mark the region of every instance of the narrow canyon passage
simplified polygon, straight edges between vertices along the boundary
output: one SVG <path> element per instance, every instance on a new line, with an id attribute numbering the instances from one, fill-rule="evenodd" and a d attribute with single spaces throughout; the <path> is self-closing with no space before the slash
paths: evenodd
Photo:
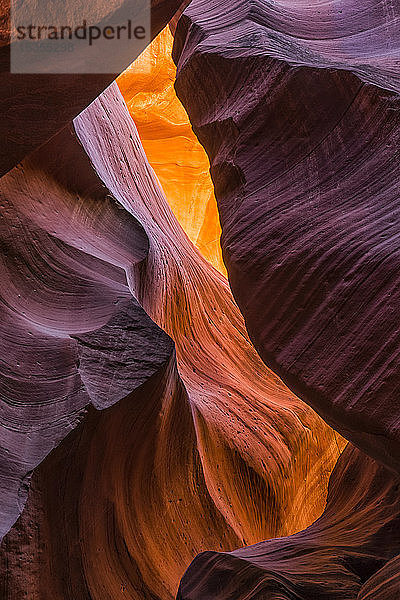
<path id="1" fill-rule="evenodd" d="M 194 248 L 176 221 L 141 149 L 135 129 L 117 88 L 111 86 L 95 104 L 75 121 L 76 130 L 98 174 L 115 197 L 143 226 L 150 240 L 148 259 L 127 274 L 131 290 L 154 321 L 168 333 L 175 342 L 178 370 L 187 391 L 196 435 L 196 442 L 208 491 L 216 507 L 237 537 L 245 543 L 297 531 L 312 522 L 322 510 L 325 500 L 325 486 L 339 451 L 338 437 L 264 366 L 249 342 L 240 313 L 232 299 L 226 279 L 208 264 Z M 153 505 L 154 513 L 148 524 L 150 537 L 157 510 Z"/>
<path id="2" fill-rule="evenodd" d="M 399 372 L 399 171 L 398 26 L 400 13 L 393 2 L 366 0 L 362 12 L 355 1 L 318 0 L 314 7 L 282 0 L 233 0 L 228 10 L 223 0 L 183 2 L 152 0 L 151 37 L 158 34 L 138 58 L 109 85 L 110 76 L 54 79 L 53 110 L 31 109 L 43 134 L 7 142 L 6 169 L 0 179 L 0 428 L 0 598 L 16 600 L 395 600 L 400 593 Z M 23 84 L 29 98 L 41 81 L 40 103 L 51 79 L 16 80 L 15 95 Z M 26 118 L 29 101 L 15 102 Z M 79 90 L 66 108 L 67 89 Z M 56 99 L 64 83 L 65 98 Z"/>
<path id="3" fill-rule="evenodd" d="M 146 155 L 159 181 L 168 202 L 175 216 L 190 239 L 208 261 L 222 273 L 226 275 L 226 270 L 221 256 L 220 237 L 221 232 L 213 185 L 209 171 L 209 161 L 206 153 L 194 134 L 187 114 L 176 94 L 174 87 L 176 67 L 172 59 L 173 36 L 168 25 L 133 64 L 118 77 L 117 82 L 136 126 Z"/>
<path id="4" fill-rule="evenodd" d="M 108 306 L 106 297 L 96 326 L 90 298 L 82 297 L 82 321 L 71 320 L 68 306 L 58 305 L 58 323 L 64 314 L 63 338 L 70 329 L 80 348 L 78 371 L 92 402 L 105 413 L 88 412 L 79 426 L 38 469 L 26 510 L 3 544 L 9 555 L 20 535 L 25 535 L 33 516 L 40 514 L 38 535 L 26 542 L 25 551 L 33 568 L 26 577 L 9 570 L 3 584 L 6 597 L 15 598 L 29 587 L 33 598 L 62 598 L 73 592 L 87 598 L 113 598 L 123 590 L 132 598 L 173 598 L 186 567 L 199 552 L 212 549 L 229 550 L 271 537 L 291 534 L 311 524 L 323 510 L 329 476 L 344 443 L 262 363 L 248 339 L 242 316 L 234 302 L 226 278 L 209 263 L 193 245 L 176 220 L 143 151 L 138 134 L 116 83 L 74 121 L 75 130 L 100 180 L 95 177 L 69 132 L 59 136 L 65 155 L 50 163 L 43 149 L 3 180 L 3 192 L 29 228 L 33 226 L 29 204 L 40 206 L 33 219 L 43 231 L 52 223 L 52 236 L 61 236 L 64 244 L 103 259 L 96 269 L 103 274 L 106 260 L 125 269 L 130 290 L 156 324 L 174 340 L 175 352 L 161 336 L 158 342 L 163 350 L 151 378 L 124 400 L 110 402 L 103 383 L 109 369 L 118 369 L 104 351 L 99 365 L 90 351 L 101 347 L 124 326 L 122 316 L 132 310 L 124 307 L 130 293 L 122 278 L 114 292 L 120 299 Z M 143 369 L 144 351 L 135 362 L 120 348 L 121 397 L 129 369 Z M 54 578 L 65 553 L 65 539 L 71 549 L 67 564 L 79 563 L 78 571 Z M 91 214 L 101 214 L 103 234 L 94 238 L 90 232 Z M 200 215 L 206 215 L 210 189 L 196 196 Z M 53 509 L 61 500 L 68 503 L 69 526 L 62 511 Z M 49 474 L 56 468 L 63 482 L 55 487 Z M 27 305 L 24 318 L 42 322 Z M 193 230 L 200 248 L 205 242 L 199 238 L 199 222 Z M 89 313 L 96 331 L 86 334 Z M 75 164 L 75 181 L 71 187 L 70 164 Z M 150 343 L 147 360 L 154 363 L 154 351 Z M 56 540 L 58 530 L 64 531 L 64 545 Z M 139 242 L 144 232 L 149 244 Z M 109 198 L 101 188 L 100 179 L 106 187 Z M 74 228 L 64 228 L 69 219 Z"/>

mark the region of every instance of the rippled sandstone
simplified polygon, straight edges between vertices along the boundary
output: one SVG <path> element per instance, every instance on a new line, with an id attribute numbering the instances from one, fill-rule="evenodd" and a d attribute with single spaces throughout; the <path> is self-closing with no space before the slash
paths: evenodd
<path id="1" fill-rule="evenodd" d="M 11 322 L 28 324 L 34 341 L 50 330 L 55 343 L 69 345 L 73 359 L 67 373 L 57 375 L 53 385 L 68 385 L 72 374 L 82 395 L 78 407 L 87 413 L 80 425 L 61 442 L 74 424 L 70 419 L 76 410 L 74 395 L 54 404 L 54 420 L 59 446 L 35 471 L 26 510 L 3 541 L 3 564 L 15 565 L 5 570 L 2 585 L 6 598 L 18 598 L 29 590 L 31 598 L 56 597 L 111 598 L 123 591 L 130 597 L 172 598 L 186 566 L 197 553 L 210 548 L 229 550 L 273 536 L 290 534 L 313 522 L 323 509 L 327 481 L 343 442 L 263 364 L 249 341 L 240 312 L 232 299 L 227 280 L 202 257 L 179 226 L 147 161 L 134 124 L 115 83 L 75 120 L 74 127 L 96 173 L 72 132 L 63 131 L 50 147 L 37 152 L 1 180 L 1 195 L 10 205 L 8 216 L 28 242 L 20 264 L 24 277 L 2 293 L 12 293 Z M 24 427 L 38 432 L 28 453 L 43 460 L 50 450 L 43 442 L 44 391 L 39 387 L 34 405 L 31 398 L 10 410 L 9 420 L 24 418 Z M 26 465 L 13 435 L 6 442 L 19 459 L 18 470 L 11 466 L 13 485 L 22 480 Z M 8 256 L 19 256 L 20 236 L 8 237 Z M 40 248 L 46 249 L 47 264 L 36 263 Z M 54 362 L 42 358 L 40 369 L 54 369 Z M 23 539 L 23 572 L 18 568 L 18 554 Z M 7 496 L 15 511 L 18 505 L 10 487 Z M 130 300 L 135 296 L 154 323 Z M 12 338 L 6 352 L 19 344 L 19 337 Z M 23 384 L 29 385 L 29 375 L 22 369 Z M 28 293 L 31 283 L 36 291 L 30 303 Z M 15 513 L 4 515 L 7 524 Z M 10 261 L 9 273 L 17 271 Z"/>
<path id="2" fill-rule="evenodd" d="M 174 53 L 177 69 L 176 91 L 188 112 L 196 134 L 208 153 L 221 221 L 223 254 L 234 296 L 244 316 L 249 335 L 263 360 L 331 425 L 378 462 L 350 448 L 340 458 L 331 479 L 327 507 L 322 517 L 302 533 L 228 553 L 199 555 L 182 580 L 178 599 L 288 599 L 331 598 L 362 599 L 370 596 L 390 600 L 400 594 L 398 572 L 399 536 L 398 507 L 399 497 L 398 472 L 400 448 L 399 409 L 399 284 L 398 171 L 399 115 L 399 7 L 381 2 L 366 2 L 361 13 L 357 2 L 304 4 L 235 2 L 228 14 L 223 2 L 194 1 L 177 25 Z"/>
<path id="3" fill-rule="evenodd" d="M 166 31 L 149 50 L 161 85 L 137 63 L 119 82 L 159 179 L 148 164 L 137 130 L 115 83 L 68 127 L 0 179 L 2 261 L 1 266 L 2 423 L 1 498 L 1 595 L 10 599 L 112 598 L 202 600 L 342 600 L 393 600 L 399 592 L 399 532 L 397 323 L 396 159 L 392 150 L 398 142 L 397 8 L 382 2 L 367 2 L 362 13 L 356 4 L 317 3 L 314 7 L 263 2 L 207 3 L 195 0 L 178 23 L 174 53 L 178 66 L 176 87 L 209 158 L 221 218 L 223 250 L 231 285 L 263 364 L 251 343 L 226 279 L 206 261 L 199 248 L 223 270 L 207 226 L 218 232 L 218 221 L 205 171 L 208 164 L 171 89 L 174 69 L 168 57 L 171 38 Z M 355 443 L 342 452 L 331 477 L 325 511 L 326 484 L 344 443 L 300 397 Z M 191 242 L 172 213 L 158 180 L 164 184 Z M 165 139 L 184 170 L 179 175 L 173 160 L 163 154 Z M 193 196 L 192 210 L 185 210 L 187 196 Z M 192 183 L 190 171 L 201 178 Z"/>

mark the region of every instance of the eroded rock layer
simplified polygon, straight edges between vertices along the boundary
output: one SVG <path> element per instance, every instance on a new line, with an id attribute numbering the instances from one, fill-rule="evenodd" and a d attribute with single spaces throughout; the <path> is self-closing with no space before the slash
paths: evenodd
<path id="1" fill-rule="evenodd" d="M 260 360 L 248 338 L 240 312 L 232 298 L 226 279 L 201 256 L 179 226 L 144 155 L 137 131 L 115 83 L 75 121 L 76 132 L 96 172 L 72 134 L 67 130 L 1 180 L 3 201 L 10 203 L 7 215 L 33 247 L 19 263 L 24 276 L 14 281 L 11 320 L 29 327 L 36 341 L 45 333 L 56 343 L 71 345 L 74 359 L 70 366 L 87 412 L 85 419 L 35 471 L 26 510 L 3 541 L 3 589 L 6 598 L 115 598 L 124 593 L 129 598 L 172 598 L 188 562 L 205 549 L 229 550 L 270 537 L 291 534 L 310 524 L 323 510 L 327 481 L 343 442 L 309 407 L 301 402 Z M 22 407 L 10 405 L 4 431 L 11 430 L 10 421 L 21 423 L 35 415 L 41 423 L 40 408 L 45 399 L 52 406 L 48 392 L 38 391 L 37 407 L 27 394 Z M 66 403 L 54 408 L 55 445 L 67 434 L 76 403 L 67 397 Z M 16 437 L 6 435 L 8 453 L 18 457 L 18 472 L 6 462 L 17 490 L 26 469 Z M 48 452 L 41 435 L 31 443 L 30 454 L 36 452 L 41 461 Z M 10 261 L 20 252 L 18 236 L 8 238 Z M 8 353 L 21 346 L 18 335 L 9 341 Z M 34 251 L 43 246 L 48 260 L 40 262 Z M 18 569 L 18 554 L 23 548 L 24 570 Z M 133 294 L 154 322 L 141 313 Z M 41 368 L 55 368 L 44 356 Z M 54 386 L 69 378 L 56 374 Z M 44 304 L 48 307 L 44 314 L 37 308 Z M 7 511 L 5 524 L 14 516 Z M 17 385 L 10 376 L 8 386 Z M 95 412 L 89 401 L 103 412 Z M 176 358 L 170 340 L 175 342 Z"/>
<path id="2" fill-rule="evenodd" d="M 207 151 L 221 219 L 223 254 L 234 295 L 244 316 L 249 334 L 264 361 L 329 423 L 371 457 L 349 446 L 340 458 L 331 479 L 327 507 L 321 518 L 301 533 L 227 553 L 205 553 L 196 558 L 181 581 L 179 600 L 277 599 L 281 600 L 395 598 L 400 595 L 399 569 L 399 461 L 400 450 L 399 303 L 399 127 L 399 6 L 378 1 L 364 4 L 361 12 L 356 2 L 290 3 L 234 2 L 227 13 L 225 3 L 196 1 L 189 6 L 177 27 L 174 50 L 177 67 L 176 91 L 188 112 L 196 134 Z"/>
<path id="3" fill-rule="evenodd" d="M 381 598 L 387 600 L 397 598 L 400 590 L 398 571 L 400 544 L 400 480 L 373 460 L 349 445 L 339 459 L 331 477 L 326 508 L 323 515 L 311 527 L 293 536 L 270 540 L 229 553 L 205 552 L 195 559 L 184 576 L 177 596 L 178 600 L 268 600 L 308 600 L 312 599 L 329 600 L 365 600 L 369 598 Z"/>
<path id="4" fill-rule="evenodd" d="M 178 65 L 177 92 L 189 114 L 195 131 L 209 155 L 221 220 L 223 253 L 235 297 L 243 313 L 251 339 L 265 362 L 342 434 L 371 455 L 398 471 L 400 450 L 399 377 L 400 332 L 397 320 L 400 304 L 399 267 L 399 162 L 398 158 L 400 101 L 396 93 L 398 82 L 398 9 L 383 2 L 367 3 L 360 16 L 355 2 L 347 2 L 339 9 L 336 2 L 322 2 L 314 13 L 303 4 L 235 2 L 227 14 L 224 3 L 218 0 L 211 4 L 197 0 L 187 9 L 177 28 L 175 54 Z"/>
<path id="5" fill-rule="evenodd" d="M 0 267 L 2 307 L 1 332 L 1 424 L 1 537 L 7 532 L 24 507 L 30 473 L 77 423 L 89 403 L 102 408 L 118 401 L 154 373 L 172 352 L 172 344 L 133 300 L 126 283 L 125 268 L 147 256 L 148 239 L 143 229 L 132 216 L 119 210 L 91 168 L 89 161 L 72 132 L 66 130 L 53 141 L 43 154 L 37 153 L 0 180 L 2 258 Z"/>
<path id="6" fill-rule="evenodd" d="M 366 2 L 361 13 L 356 3 L 318 2 L 309 8 L 303 3 L 233 1 L 228 12 L 222 0 L 195 0 L 178 24 L 174 51 L 178 67 L 177 89 L 188 111 L 196 134 L 208 153 L 223 229 L 223 249 L 232 287 L 263 363 L 252 345 L 225 278 L 194 247 L 175 218 L 144 153 L 138 133 L 115 83 L 73 122 L 0 180 L 2 258 L 1 263 L 2 424 L 1 475 L 1 595 L 9 600 L 131 598 L 197 600 L 393 600 L 399 593 L 400 540 L 398 458 L 400 447 L 398 392 L 398 165 L 394 151 L 399 140 L 398 9 L 392 2 Z M 169 33 L 163 32 L 154 63 L 163 79 L 159 86 L 137 66 L 120 80 L 133 117 L 137 109 L 144 144 L 193 242 L 204 250 L 212 242 L 204 231 L 211 222 L 219 233 L 212 199 L 204 199 L 205 163 L 171 88 L 174 71 L 168 59 Z M 184 169 L 201 177 L 200 192 L 182 176 L 186 194 L 194 194 L 196 210 L 184 210 L 174 179 L 174 162 L 161 156 L 166 143 Z M 330 481 L 328 499 L 322 517 L 327 480 L 344 443 L 308 405 L 354 442 L 340 457 Z M 307 404 L 303 403 L 265 364 L 269 365 Z M 189 147 L 197 156 L 185 158 Z"/>

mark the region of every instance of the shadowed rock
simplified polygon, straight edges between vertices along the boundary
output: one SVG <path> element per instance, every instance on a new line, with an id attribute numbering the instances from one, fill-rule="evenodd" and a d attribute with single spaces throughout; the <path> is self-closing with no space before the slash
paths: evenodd
<path id="1" fill-rule="evenodd" d="M 237 3 L 227 16 L 223 3 L 216 1 L 208 9 L 202 1 L 191 4 L 178 25 L 174 57 L 178 63 L 177 92 L 189 114 L 196 134 L 208 153 L 221 219 L 223 253 L 234 295 L 245 317 L 248 332 L 262 358 L 291 388 L 349 440 L 397 471 L 400 452 L 399 374 L 400 332 L 396 316 L 400 307 L 399 162 L 395 152 L 399 142 L 400 100 L 396 93 L 362 82 L 353 72 L 367 80 L 395 89 L 399 70 L 382 75 L 381 65 L 397 65 L 398 16 L 386 11 L 384 2 L 368 6 L 359 20 L 353 1 L 346 4 L 346 20 L 331 2 L 314 15 L 308 7 L 298 14 L 282 4 Z M 283 52 L 270 30 L 274 23 L 285 23 L 293 38 L 308 36 L 297 43 L 310 50 L 304 57 L 290 43 Z M 386 26 L 385 48 L 376 56 L 382 44 L 374 34 Z M 358 68 L 361 55 L 371 71 Z M 321 53 L 315 56 L 314 40 L 320 40 Z M 365 17 L 370 27 L 360 33 Z M 259 34 L 256 47 L 252 41 L 256 30 Z"/>

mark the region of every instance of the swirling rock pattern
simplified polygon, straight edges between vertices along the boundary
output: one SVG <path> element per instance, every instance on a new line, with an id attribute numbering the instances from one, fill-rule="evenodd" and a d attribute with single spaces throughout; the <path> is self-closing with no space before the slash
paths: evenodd
<path id="1" fill-rule="evenodd" d="M 183 578 L 178 595 L 179 600 L 221 599 L 334 599 L 396 598 L 400 593 L 399 568 L 399 487 L 398 474 L 400 449 L 399 370 L 400 331 L 397 320 L 399 305 L 398 147 L 399 139 L 399 6 L 382 2 L 366 3 L 360 13 L 357 3 L 320 2 L 308 7 L 303 3 L 234 2 L 228 14 L 222 1 L 207 3 L 195 0 L 178 23 L 174 51 L 177 68 L 176 91 L 187 110 L 196 134 L 208 152 L 221 220 L 223 254 L 234 295 L 244 315 L 249 334 L 264 361 L 332 426 L 386 467 L 350 448 L 341 456 L 331 480 L 326 510 L 321 518 L 302 533 L 227 553 L 204 553 L 194 561 Z"/>
<path id="2" fill-rule="evenodd" d="M 243 598 L 254 600 L 285 600 L 310 599 L 333 600 L 378 598 L 391 599 L 397 598 L 399 590 L 398 567 L 400 544 L 400 480 L 356 449 L 349 446 L 340 458 L 331 477 L 326 511 L 311 527 L 293 536 L 265 542 L 229 553 L 218 553 L 206 552 L 197 557 L 188 570 L 182 582 L 177 596 L 178 600 L 201 600 L 205 599 L 236 600 Z"/>
<path id="3" fill-rule="evenodd" d="M 48 153 L 36 154 L 0 180 L 2 258 L 1 263 L 1 352 L 3 359 L 1 367 L 1 537 L 7 532 L 23 508 L 30 473 L 79 421 L 90 401 L 100 407 L 117 402 L 155 372 L 172 352 L 171 342 L 133 301 L 127 285 L 124 267 L 142 260 L 148 253 L 148 239 L 143 229 L 132 216 L 122 212 L 106 193 L 104 187 L 91 168 L 87 157 L 71 132 L 65 130 L 47 149 Z M 101 391 L 97 388 L 96 379 L 104 377 Z M 132 348 L 120 348 L 124 339 Z M 132 330 L 136 318 L 141 325 Z"/>
<path id="4" fill-rule="evenodd" d="M 36 240 L 47 246 L 52 239 L 67 255 L 73 254 L 76 273 L 66 274 L 90 280 L 96 275 L 104 287 L 92 298 L 83 283 L 69 284 L 72 293 L 83 289 L 79 304 L 76 300 L 71 308 L 67 298 L 46 298 L 46 278 L 33 280 L 42 305 L 46 301 L 48 316 L 39 318 L 37 310 L 29 309 L 28 317 L 37 327 L 49 328 L 57 339 L 56 323 L 68 343 L 76 344 L 76 366 L 82 389 L 101 413 L 88 406 L 85 419 L 35 471 L 26 510 L 4 540 L 2 590 L 6 598 L 115 598 L 123 594 L 130 598 L 173 598 L 186 565 L 203 549 L 230 550 L 272 536 L 293 534 L 308 525 L 323 512 L 326 484 L 343 443 L 322 420 L 293 394 L 261 361 L 249 341 L 241 315 L 231 295 L 226 279 L 207 262 L 193 246 L 174 217 L 144 154 L 135 126 L 116 84 L 107 89 L 73 124 L 97 175 L 69 130 L 4 177 L 4 195 L 15 203 L 14 209 L 28 231 L 42 228 L 49 238 Z M 155 323 L 150 331 L 130 298 L 133 295 Z M 14 305 L 14 321 L 30 304 Z M 27 271 L 34 268 L 29 252 L 22 263 Z M 18 552 L 23 548 L 24 572 L 18 567 Z M 62 258 L 50 244 L 49 257 Z M 126 349 L 119 336 L 127 336 L 129 347 Z M 56 279 L 61 267 L 47 275 Z M 104 397 L 104 389 L 112 391 L 112 397 Z"/>
<path id="5" fill-rule="evenodd" d="M 227 282 L 193 247 L 174 217 L 139 144 L 135 125 L 129 118 L 119 88 L 111 87 L 103 93 L 96 106 L 85 111 L 75 122 L 77 133 L 99 176 L 114 196 L 143 226 L 151 242 L 146 264 L 131 269 L 127 276 L 132 291 L 151 318 L 175 341 L 179 371 L 188 393 L 209 485 L 213 488 L 229 520 L 231 508 L 244 515 L 252 507 L 252 494 L 243 482 L 261 474 L 268 479 L 289 468 L 293 480 L 302 481 L 302 477 L 297 477 L 294 456 L 284 465 L 289 456 L 283 449 L 294 431 L 298 431 L 296 446 L 308 429 L 305 453 L 313 452 L 309 443 L 318 445 L 318 463 L 323 452 L 337 454 L 337 439 L 334 432 L 326 428 L 313 412 L 301 413 L 305 407 L 262 363 L 250 343 L 240 314 L 231 296 Z M 246 457 L 247 467 L 237 469 L 238 478 L 228 469 L 225 475 L 219 460 L 231 462 L 233 457 L 220 457 L 221 450 L 230 453 L 232 431 L 235 432 L 235 448 Z M 299 517 L 298 505 L 290 510 L 291 502 L 285 501 L 286 516 L 280 527 L 292 527 L 290 514 L 293 509 L 295 522 Z M 264 453 L 267 448 L 275 448 L 276 455 L 269 453 L 268 465 L 252 453 L 257 449 Z M 261 528 L 271 528 L 271 522 L 263 524 L 263 511 L 256 511 Z M 265 502 L 270 490 L 274 494 L 272 481 L 267 481 Z M 311 494 L 311 477 L 306 484 Z M 293 486 L 289 481 L 280 489 Z M 134 190 L 140 190 L 138 198 Z M 276 459 L 280 463 L 272 466 Z M 248 496 L 248 503 L 242 496 Z M 253 535 L 257 535 L 253 525 Z"/>
<path id="6" fill-rule="evenodd" d="M 0 180 L 2 260 L 1 264 L 2 332 L 2 505 L 1 594 L 9 600 L 132 598 L 195 600 L 340 600 L 393 599 L 399 591 L 398 386 L 398 250 L 396 161 L 393 150 L 398 142 L 398 8 L 389 2 L 366 2 L 361 14 L 356 3 L 318 2 L 309 9 L 302 3 L 234 1 L 227 13 L 225 3 L 195 0 L 177 25 L 175 58 L 178 63 L 177 89 L 208 155 L 221 217 L 224 254 L 232 287 L 245 317 L 247 328 L 263 360 L 330 423 L 352 440 L 335 467 L 324 512 L 326 483 L 344 442 L 261 361 L 252 345 L 225 278 L 194 248 L 175 218 L 142 149 L 138 133 L 115 83 L 74 122 Z M 143 98 L 128 74 L 124 90 L 133 115 L 138 108 L 144 140 L 155 163 L 159 143 L 150 123 L 162 122 L 162 106 L 155 107 L 157 94 Z M 161 73 L 167 73 L 168 92 L 161 95 L 169 109 L 179 107 L 171 93 L 171 66 L 165 57 L 169 41 L 160 37 Z M 172 141 L 178 126 L 189 136 L 182 114 L 162 132 Z M 167 162 L 158 171 L 166 182 Z M 143 93 L 155 85 L 143 80 Z M 177 157 L 183 140 L 174 140 Z M 195 555 L 179 586 L 177 582 Z"/>
<path id="7" fill-rule="evenodd" d="M 400 554 L 389 561 L 378 571 L 362 586 L 358 596 L 358 600 L 380 600 L 390 598 L 396 598 L 400 592 Z"/>
<path id="8" fill-rule="evenodd" d="M 234 295 L 244 315 L 251 338 L 264 361 L 346 438 L 397 471 L 400 452 L 399 373 L 400 330 L 397 321 L 399 306 L 399 220 L 398 193 L 399 96 L 390 90 L 398 90 L 398 7 L 389 8 L 385 2 L 367 3 L 359 17 L 356 2 L 347 2 L 342 11 L 335 2 L 322 3 L 314 14 L 304 4 L 235 2 L 227 15 L 223 2 L 217 0 L 210 5 L 198 0 L 187 9 L 178 26 L 174 57 L 178 62 L 177 92 L 188 111 L 196 133 L 209 154 L 221 220 L 223 253 Z"/>

